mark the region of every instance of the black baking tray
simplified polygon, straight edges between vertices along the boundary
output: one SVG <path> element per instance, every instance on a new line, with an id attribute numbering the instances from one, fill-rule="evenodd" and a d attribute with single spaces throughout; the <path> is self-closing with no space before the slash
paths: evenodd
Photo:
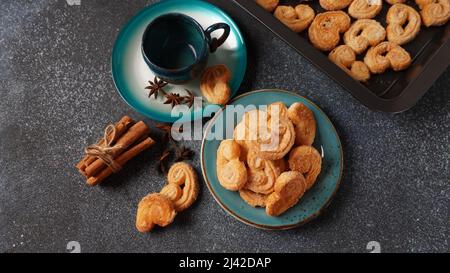
<path id="1" fill-rule="evenodd" d="M 418 100 L 422 97 L 435 81 L 446 69 L 450 63 L 450 23 L 440 27 L 422 27 L 417 37 L 411 42 L 403 46 L 410 54 L 413 59 L 412 65 L 406 70 L 399 72 L 389 70 L 382 74 L 373 76 L 367 83 L 361 83 L 355 80 L 328 59 L 327 54 L 318 50 L 311 45 L 308 38 L 307 30 L 299 34 L 295 33 L 285 26 L 270 13 L 261 8 L 254 0 L 226 0 L 226 2 L 235 3 L 255 18 L 311 62 L 342 86 L 364 105 L 373 110 L 396 113 L 407 110 L 416 104 Z M 300 2 L 312 6 L 316 13 L 324 11 L 316 1 L 281 0 L 279 4 L 296 6 Z M 390 5 L 383 1 L 383 10 L 375 19 L 385 26 L 385 16 Z M 405 2 L 419 10 L 412 0 Z M 364 54 L 357 58 L 362 59 Z"/>

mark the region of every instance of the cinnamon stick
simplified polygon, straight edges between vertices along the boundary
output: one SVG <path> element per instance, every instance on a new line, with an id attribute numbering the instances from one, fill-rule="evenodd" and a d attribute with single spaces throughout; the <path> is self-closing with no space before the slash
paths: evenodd
<path id="1" fill-rule="evenodd" d="M 123 116 L 122 119 L 115 124 L 116 136 L 116 140 L 122 136 L 134 123 L 134 120 L 132 119 L 128 116 Z M 84 175 L 86 175 L 85 170 L 88 166 L 94 162 L 97 158 L 93 156 L 89 155 L 85 155 L 83 159 L 76 165 L 76 168 Z M 97 145 L 104 145 L 105 141 L 102 137 L 97 143 Z"/>
<path id="2" fill-rule="evenodd" d="M 142 152 L 150 147 L 155 143 L 154 140 L 149 137 L 148 137 L 131 148 L 126 151 L 116 158 L 116 162 L 121 166 L 125 165 L 128 161 L 135 157 Z M 95 176 L 89 177 L 87 181 L 88 185 L 94 186 L 98 184 L 104 180 L 112 174 L 114 172 L 109 168 L 105 168 Z"/>
<path id="3" fill-rule="evenodd" d="M 120 155 L 128 149 L 132 145 L 137 141 L 143 137 L 148 135 L 150 130 L 148 126 L 142 121 L 140 121 L 129 128 L 127 132 L 122 135 L 116 142 L 114 146 L 119 148 L 112 151 L 111 154 L 114 159 Z M 97 159 L 85 168 L 85 172 L 86 176 L 90 177 L 95 175 L 104 169 L 108 167 L 102 159 Z"/>

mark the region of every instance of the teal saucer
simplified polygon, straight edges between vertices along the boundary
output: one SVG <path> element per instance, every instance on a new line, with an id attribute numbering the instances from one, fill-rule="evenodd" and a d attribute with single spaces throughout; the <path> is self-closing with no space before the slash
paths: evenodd
<path id="1" fill-rule="evenodd" d="M 253 208 L 243 201 L 237 192 L 228 191 L 221 186 L 217 178 L 216 169 L 216 152 L 221 141 L 213 139 L 212 135 L 217 134 L 227 123 L 227 118 L 234 115 L 227 115 L 230 110 L 228 106 L 221 111 L 212 119 L 207 128 L 202 142 L 201 153 L 201 163 L 204 179 L 210 191 L 215 199 L 225 211 L 244 223 L 258 228 L 275 230 L 276 229 L 289 229 L 303 224 L 318 216 L 325 207 L 330 203 L 340 184 L 343 168 L 343 154 L 340 139 L 332 123 L 323 111 L 312 102 L 296 94 L 280 90 L 262 90 L 243 94 L 230 102 L 229 106 L 241 105 L 245 107 L 251 105 L 266 105 L 280 101 L 289 106 L 295 102 L 301 102 L 313 111 L 317 124 L 317 135 L 313 146 L 323 155 L 322 170 L 315 184 L 303 197 L 298 204 L 280 216 L 276 217 L 268 216 L 263 208 Z M 235 126 L 242 119 L 242 115 L 238 115 L 233 122 Z"/>
<path id="2" fill-rule="evenodd" d="M 147 7 L 129 21 L 119 34 L 112 52 L 112 75 L 117 89 L 122 98 L 135 110 L 152 119 L 164 122 L 175 122 L 180 118 L 171 116 L 171 106 L 164 104 L 164 99 L 161 95 L 156 99 L 148 97 L 148 92 L 145 88 L 150 80 L 154 80 L 154 75 L 145 62 L 141 52 L 141 42 L 142 36 L 148 24 L 161 15 L 174 12 L 185 14 L 197 20 L 204 29 L 215 23 L 222 22 L 228 24 L 231 28 L 230 36 L 224 44 L 214 53 L 210 54 L 208 65 L 225 64 L 231 72 L 230 86 L 234 97 L 244 78 L 247 64 L 247 53 L 243 36 L 234 21 L 220 9 L 206 2 L 198 0 L 165 0 Z M 196 96 L 202 96 L 199 87 L 199 79 L 184 85 L 170 85 L 165 88 L 166 92 L 178 93 L 183 96 L 188 94 L 185 89 L 191 90 Z M 201 118 L 203 114 L 201 107 L 198 107 L 191 112 L 191 118 Z M 220 32 L 213 34 L 219 36 Z"/>

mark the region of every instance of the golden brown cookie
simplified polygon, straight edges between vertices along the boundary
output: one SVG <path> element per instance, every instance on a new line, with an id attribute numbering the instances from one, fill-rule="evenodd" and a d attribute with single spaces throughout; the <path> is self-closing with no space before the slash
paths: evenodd
<path id="1" fill-rule="evenodd" d="M 173 201 L 176 211 L 179 212 L 184 210 L 188 208 L 194 203 L 197 198 L 199 190 L 198 179 L 195 171 L 192 166 L 187 163 L 183 162 L 178 162 L 171 166 L 168 173 L 168 185 L 162 189 L 160 193 L 169 199 Z"/>
<path id="2" fill-rule="evenodd" d="M 349 7 L 348 12 L 350 16 L 356 19 L 369 19 L 373 18 L 377 15 L 379 14 L 382 9 L 382 0 L 354 0 Z"/>
<path id="3" fill-rule="evenodd" d="M 295 145 L 312 145 L 314 141 L 316 133 L 316 123 L 313 112 L 307 107 L 301 103 L 294 103 L 289 107 L 288 112 L 288 116 L 290 120 L 291 120 L 295 127 L 295 131 L 296 135 Z"/>
<path id="4" fill-rule="evenodd" d="M 271 12 L 278 6 L 279 2 L 279 0 L 256 0 L 257 4 L 258 4 L 266 10 L 270 12 Z"/>
<path id="5" fill-rule="evenodd" d="M 253 110 L 245 113 L 241 122 L 236 126 L 233 137 L 241 146 L 245 146 L 249 150 L 253 150 L 259 153 L 260 156 L 265 159 L 274 160 L 281 158 L 283 153 L 288 152 L 291 138 L 294 137 L 295 132 L 291 132 L 290 127 L 294 128 L 283 113 L 287 111 L 286 106 L 275 103 L 268 106 L 267 110 L 276 113 L 272 118 L 267 112 L 259 110 Z"/>
<path id="6" fill-rule="evenodd" d="M 267 109 L 267 113 L 271 114 L 270 115 L 269 118 L 272 116 L 276 115 L 279 119 L 288 119 L 288 113 L 287 115 L 288 109 L 284 103 L 282 102 L 275 102 L 268 105 Z"/>
<path id="7" fill-rule="evenodd" d="M 449 21 L 450 17 L 450 0 L 416 0 L 416 2 L 422 10 L 420 12 L 424 25 L 428 27 L 433 26 L 440 26 L 445 24 Z"/>
<path id="8" fill-rule="evenodd" d="M 438 1 L 434 0 L 415 0 L 416 4 L 418 5 L 420 9 L 423 9 L 425 5 L 427 5 Z"/>
<path id="9" fill-rule="evenodd" d="M 323 51 L 329 51 L 336 47 L 339 43 L 340 39 L 340 33 L 343 33 L 349 29 L 351 21 L 349 16 L 345 12 L 339 11 L 331 11 L 318 14 L 312 22 L 308 32 L 311 43 L 317 48 Z"/>
<path id="10" fill-rule="evenodd" d="M 252 110 L 245 113 L 241 121 L 235 128 L 233 138 L 239 145 L 246 146 L 250 145 L 250 141 L 255 141 L 258 137 L 260 127 L 265 128 L 266 126 L 268 117 L 266 112 L 258 110 Z"/>
<path id="11" fill-rule="evenodd" d="M 181 187 L 177 184 L 172 183 L 168 183 L 161 189 L 160 194 L 164 196 L 173 202 L 177 201 L 178 200 L 182 197 L 183 193 L 183 191 Z"/>
<path id="12" fill-rule="evenodd" d="M 176 211 L 174 207 L 173 202 L 168 199 L 162 195 L 157 193 L 153 193 L 148 195 L 141 200 L 138 206 L 136 221 L 136 227 L 139 232 L 148 232 L 152 230 L 155 224 L 159 226 L 164 227 L 172 223 L 176 215 Z"/>
<path id="13" fill-rule="evenodd" d="M 407 0 L 387 0 L 385 1 L 392 5 L 400 3 L 403 3 Z"/>
<path id="14" fill-rule="evenodd" d="M 386 32 L 383 26 L 378 22 L 374 20 L 370 19 L 360 19 L 355 21 L 344 35 L 344 43 L 352 48 L 356 54 L 360 54 L 364 52 L 369 46 L 374 46 L 385 40 Z"/>
<path id="15" fill-rule="evenodd" d="M 248 179 L 245 188 L 252 191 L 256 193 L 267 194 L 273 192 L 273 188 L 276 180 L 279 175 L 280 175 L 279 170 L 271 160 L 267 160 L 260 157 L 256 152 L 251 150 L 248 154 L 247 164 L 249 169 L 247 169 Z"/>
<path id="16" fill-rule="evenodd" d="M 266 200 L 268 195 L 266 195 L 258 193 L 253 192 L 250 190 L 245 189 L 241 189 L 239 192 L 240 195 L 243 200 L 251 206 L 254 207 L 265 207 Z"/>
<path id="17" fill-rule="evenodd" d="M 215 65 L 206 69 L 202 76 L 200 84 L 200 88 L 204 97 L 205 97 L 208 102 L 216 104 L 226 104 L 229 100 L 231 95 L 231 91 L 229 86 L 229 82 L 231 79 L 231 73 L 225 65 Z"/>
<path id="18" fill-rule="evenodd" d="M 279 159 L 274 161 L 272 161 L 276 168 L 278 173 L 280 174 L 284 172 L 289 170 L 289 167 L 286 159 L 284 158 Z"/>
<path id="19" fill-rule="evenodd" d="M 240 136 L 242 135 L 243 137 L 246 132 L 245 125 L 243 122 L 241 122 L 235 127 L 234 131 L 233 138 L 235 141 L 240 147 L 240 158 L 239 156 L 240 161 L 246 161 L 248 152 L 250 149 L 250 147 L 246 139 L 242 138 L 241 140 Z"/>
<path id="20" fill-rule="evenodd" d="M 292 123 L 283 112 L 286 112 L 285 106 L 279 107 L 277 103 L 268 106 L 268 112 L 259 115 L 261 121 L 257 131 L 257 137 L 255 141 L 250 141 L 251 150 L 252 149 L 258 152 L 259 156 L 265 159 L 272 160 L 277 160 L 283 158 L 290 150 L 294 144 L 295 140 L 295 130 Z M 263 122 L 265 118 L 266 122 Z"/>
<path id="21" fill-rule="evenodd" d="M 293 31 L 298 33 L 303 31 L 310 25 L 314 18 L 315 14 L 313 9 L 307 5 L 300 4 L 294 8 L 290 6 L 278 6 L 274 12 L 274 16 Z"/>
<path id="22" fill-rule="evenodd" d="M 290 172 L 285 172 L 280 175 L 275 183 L 274 192 L 268 196 L 265 203 L 266 205 L 266 213 L 271 216 L 278 216 L 285 212 L 290 208 L 297 204 L 300 199 L 306 191 L 306 184 L 305 180 L 303 176 L 300 172 L 292 171 L 288 171 Z"/>
<path id="23" fill-rule="evenodd" d="M 401 45 L 408 43 L 416 37 L 420 30 L 421 24 L 421 18 L 418 12 L 413 8 L 407 5 L 403 4 L 395 4 L 390 7 L 386 16 L 386 23 L 388 24 L 386 29 L 387 35 L 387 39 L 391 42 Z"/>
<path id="24" fill-rule="evenodd" d="M 217 173 L 218 179 L 221 185 L 226 189 L 233 191 L 237 191 L 244 187 L 247 182 L 248 177 L 247 173 L 247 169 L 244 162 L 240 161 L 240 146 L 233 140 L 223 140 L 219 146 L 217 153 L 217 163 L 216 161 Z"/>
<path id="25" fill-rule="evenodd" d="M 370 68 L 371 73 L 377 74 L 382 73 L 389 68 L 391 68 L 395 71 L 405 70 L 411 63 L 411 58 L 409 53 L 404 49 L 400 46 L 394 43 L 390 42 L 383 42 L 378 45 L 369 49 L 364 59 L 364 63 Z"/>
<path id="26" fill-rule="evenodd" d="M 251 148 L 253 140 L 254 142 L 258 137 L 259 129 L 260 127 L 265 128 L 267 123 L 267 116 L 266 112 L 258 110 L 252 110 L 245 113 L 241 121 L 237 125 L 234 130 L 233 139 L 240 145 L 241 149 L 241 154 L 240 158 L 242 162 L 247 160 L 247 153 Z"/>
<path id="27" fill-rule="evenodd" d="M 333 11 L 340 10 L 345 8 L 351 4 L 353 0 L 320 0 L 319 2 L 321 7 L 325 9 L 326 10 Z"/>
<path id="28" fill-rule="evenodd" d="M 360 61 L 356 61 L 356 55 L 350 46 L 346 45 L 341 45 L 331 51 L 329 55 L 329 59 L 336 64 L 348 74 L 356 80 L 364 82 L 370 79 L 370 73 L 369 69 L 365 63 Z"/>
<path id="29" fill-rule="evenodd" d="M 308 190 L 313 186 L 321 170 L 322 159 L 321 156 L 317 150 L 311 146 L 300 146 L 293 149 L 290 154 L 289 159 L 289 166 L 292 171 L 297 171 L 301 173 L 305 176 L 306 188 Z"/>

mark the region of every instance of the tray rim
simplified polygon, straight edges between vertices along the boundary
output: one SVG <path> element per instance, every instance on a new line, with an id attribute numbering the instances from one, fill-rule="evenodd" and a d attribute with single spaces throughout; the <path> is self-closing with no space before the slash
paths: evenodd
<path id="1" fill-rule="evenodd" d="M 450 25 L 447 25 L 444 36 L 439 47 L 430 54 L 428 59 L 424 64 L 421 72 L 417 74 L 416 78 L 410 81 L 408 84 L 398 96 L 388 99 L 380 97 L 373 93 L 368 87 L 352 78 L 345 72 L 337 66 L 332 64 L 323 53 L 312 46 L 309 41 L 299 36 L 288 28 L 278 20 L 270 13 L 261 8 L 255 1 L 243 0 L 231 0 L 238 6 L 255 19 L 261 23 L 274 34 L 295 50 L 301 55 L 340 85 L 355 98 L 361 103 L 368 108 L 375 111 L 398 113 L 403 112 L 413 107 L 428 90 L 437 79 L 447 68 L 450 64 Z M 422 51 L 417 57 L 424 53 Z M 429 48 L 425 48 L 425 51 Z"/>

